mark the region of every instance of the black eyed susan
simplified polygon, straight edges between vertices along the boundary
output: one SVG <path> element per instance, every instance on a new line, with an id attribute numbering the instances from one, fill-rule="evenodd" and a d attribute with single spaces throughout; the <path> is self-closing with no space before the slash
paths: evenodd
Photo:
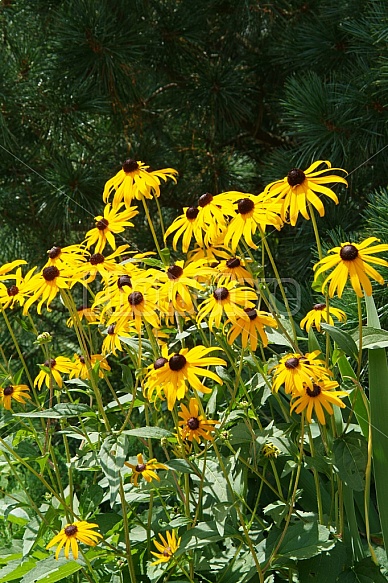
<path id="1" fill-rule="evenodd" d="M 152 285 L 152 281 L 137 281 L 127 295 L 126 300 L 126 305 L 114 314 L 107 325 L 118 322 L 120 326 L 121 322 L 134 322 L 137 331 L 140 336 L 142 327 L 143 319 L 154 328 L 159 328 L 159 317 L 157 313 L 158 307 L 157 303 L 158 297 L 157 291 Z"/>
<path id="2" fill-rule="evenodd" d="M 185 207 L 183 210 L 183 214 L 176 218 L 166 231 L 165 236 L 165 241 L 170 234 L 175 233 L 172 242 L 174 251 L 176 249 L 179 238 L 182 236 L 182 249 L 183 253 L 187 252 L 190 246 L 193 236 L 198 245 L 202 247 L 203 241 L 203 234 L 198 219 L 199 211 L 198 207 Z"/>
<path id="3" fill-rule="evenodd" d="M 221 286 L 225 283 L 231 281 L 235 281 L 241 284 L 247 283 L 252 286 L 254 282 L 251 273 L 245 269 L 245 260 L 239 257 L 234 256 L 220 262 L 216 267 L 216 273 L 217 285 Z"/>
<path id="4" fill-rule="evenodd" d="M 0 387 L 0 401 L 3 407 L 7 410 L 11 410 L 12 406 L 12 399 L 24 405 L 26 403 L 26 399 L 30 400 L 31 398 L 29 394 L 29 387 L 26 385 L 16 385 L 10 384 L 4 387 Z"/>
<path id="5" fill-rule="evenodd" d="M 384 284 L 384 278 L 369 264 L 375 264 L 388 267 L 388 261 L 371 255 L 388 251 L 388 244 L 371 245 L 375 242 L 380 240 L 374 237 L 369 237 L 359 244 L 346 242 L 342 243 L 340 247 L 335 247 L 330 250 L 329 255 L 321 260 L 314 266 L 315 274 L 314 279 L 316 280 L 320 274 L 334 267 L 334 271 L 327 276 L 322 285 L 322 293 L 330 280 L 329 291 L 330 298 L 337 292 L 338 297 L 342 296 L 343 291 L 349 276 L 351 285 L 358 297 L 363 297 L 363 290 L 367 296 L 372 295 L 372 286 L 369 277 L 375 280 L 382 285 Z"/>
<path id="6" fill-rule="evenodd" d="M 103 342 L 101 351 L 103 356 L 111 353 L 116 356 L 117 355 L 117 351 L 122 352 L 124 349 L 121 342 L 125 343 L 125 339 L 133 337 L 136 333 L 134 322 L 129 322 L 125 320 L 121 320 L 121 321 L 109 324 L 106 330 L 106 335 Z"/>
<path id="7" fill-rule="evenodd" d="M 220 326 L 224 312 L 231 322 L 236 323 L 238 318 L 246 320 L 248 322 L 249 318 L 244 308 L 254 308 L 254 302 L 258 299 L 257 295 L 253 289 L 246 286 L 238 287 L 237 282 L 231 281 L 215 289 L 211 295 L 201 303 L 197 317 L 198 325 L 204 318 L 208 317 L 208 324 L 210 329 L 215 325 L 218 329 Z"/>
<path id="8" fill-rule="evenodd" d="M 37 386 L 39 390 L 42 386 L 43 382 L 45 382 L 46 386 L 50 387 L 53 378 L 59 388 L 62 388 L 63 382 L 61 374 L 70 374 L 73 368 L 73 364 L 71 360 L 66 357 L 58 356 L 48 360 L 44 362 L 43 367 L 37 376 L 34 381 L 34 386 Z"/>
<path id="9" fill-rule="evenodd" d="M 168 168 L 152 171 L 142 162 L 131 159 L 127 159 L 123 164 L 121 169 L 114 177 L 107 181 L 104 188 L 103 197 L 105 204 L 113 193 L 114 197 L 112 207 L 117 208 L 120 203 L 124 200 L 125 205 L 129 208 L 134 198 L 140 200 L 144 198 L 150 199 L 154 196 L 159 198 L 161 180 L 166 181 L 170 178 L 176 183 L 177 171 L 172 168 Z"/>
<path id="10" fill-rule="evenodd" d="M 280 212 L 280 205 L 271 198 L 262 194 L 257 196 L 250 194 L 237 193 L 242 197 L 235 201 L 237 213 L 231 221 L 228 226 L 224 241 L 224 245 L 230 247 L 234 253 L 242 236 L 246 243 L 252 248 L 257 249 L 257 245 L 253 242 L 252 237 L 256 232 L 259 226 L 263 232 L 269 224 L 280 230 L 283 224 L 283 222 L 278 213 Z M 236 193 L 234 193 L 234 198 L 236 197 Z"/>
<path id="11" fill-rule="evenodd" d="M 5 309 L 9 307 L 12 308 L 16 305 L 23 306 L 25 301 L 28 297 L 29 291 L 29 282 L 36 268 L 32 268 L 23 278 L 21 267 L 18 267 L 13 277 L 12 286 L 11 282 L 7 282 L 7 285 L 0 283 L 0 302 Z"/>
<path id="12" fill-rule="evenodd" d="M 313 306 L 313 309 L 309 311 L 300 323 L 301 329 L 305 328 L 308 333 L 310 329 L 314 325 L 319 332 L 321 331 L 321 323 L 325 322 L 331 325 L 334 325 L 333 315 L 340 322 L 346 322 L 346 314 L 342 310 L 329 306 L 329 317 L 327 311 L 327 307 L 325 303 L 318 303 Z"/>
<path id="13" fill-rule="evenodd" d="M 273 389 L 276 393 L 284 383 L 286 393 L 297 393 L 302 394 L 306 385 L 311 391 L 314 383 L 319 379 L 332 376 L 332 372 L 326 368 L 325 361 L 318 358 L 321 353 L 318 349 L 315 351 L 304 355 L 296 353 L 288 354 L 281 358 L 278 365 L 273 368 L 274 372 Z"/>
<path id="14" fill-rule="evenodd" d="M 319 160 L 315 162 L 304 171 L 298 168 L 294 168 L 289 171 L 286 177 L 270 184 L 266 187 L 265 192 L 282 201 L 281 216 L 284 222 L 288 219 L 291 225 L 295 226 L 300 212 L 307 221 L 310 218 L 308 213 L 307 202 L 310 202 L 316 209 L 320 216 L 324 216 L 324 207 L 320 197 L 323 195 L 328 197 L 338 205 L 338 199 L 335 193 L 331 189 L 324 185 L 330 183 L 344 183 L 347 187 L 347 181 L 341 176 L 334 174 L 327 174 L 334 171 L 347 172 L 340 168 L 331 168 L 331 162 Z M 328 167 L 320 170 L 316 169 L 323 164 Z"/>
<path id="15" fill-rule="evenodd" d="M 206 246 L 222 244 L 226 228 L 227 222 L 231 216 L 235 215 L 233 204 L 224 193 L 213 196 L 211 193 L 206 193 L 199 197 L 198 203 L 199 213 L 197 218 L 198 226 L 202 230 L 204 243 Z"/>
<path id="16" fill-rule="evenodd" d="M 192 290 L 198 290 L 202 292 L 203 288 L 197 280 L 198 277 L 205 277 L 209 279 L 213 276 L 214 270 L 207 265 L 207 261 L 203 259 L 190 263 L 185 266 L 183 260 L 177 261 L 166 269 L 166 274 L 160 277 L 163 282 L 159 290 L 159 296 L 162 302 L 167 300 L 172 302 L 172 306 L 180 313 L 185 312 L 191 314 L 195 314 L 192 298 Z"/>
<path id="17" fill-rule="evenodd" d="M 89 523 L 85 521 L 78 521 L 71 524 L 67 524 L 48 544 L 45 548 L 50 549 L 52 546 L 57 545 L 55 556 L 57 560 L 63 547 L 66 559 L 69 559 L 70 550 L 75 561 L 77 560 L 79 555 L 78 548 L 78 543 L 81 542 L 89 546 L 94 546 L 103 538 L 102 535 L 94 530 L 98 525 L 93 523 Z"/>
<path id="18" fill-rule="evenodd" d="M 69 378 L 77 378 L 85 380 L 90 379 L 91 375 L 91 371 L 88 365 L 87 361 L 83 355 L 74 354 L 74 361 L 72 369 L 69 375 Z M 99 366 L 98 371 L 99 378 L 104 378 L 104 371 L 110 371 L 111 369 L 104 356 L 99 354 L 95 354 L 90 356 L 90 366 L 92 371 L 98 362 Z"/>
<path id="19" fill-rule="evenodd" d="M 156 458 L 153 458 L 145 462 L 141 453 L 137 454 L 137 464 L 135 465 L 128 462 L 124 462 L 124 465 L 132 469 L 131 482 L 136 486 L 138 486 L 138 481 L 139 477 L 143 477 L 148 483 L 154 479 L 160 481 L 159 477 L 155 471 L 157 469 L 161 469 L 168 470 L 167 466 L 161 463 L 157 462 Z"/>
<path id="20" fill-rule="evenodd" d="M 199 405 L 197 399 L 191 398 L 189 402 L 189 406 L 188 408 L 183 404 L 179 405 L 181 410 L 178 414 L 181 419 L 178 424 L 181 428 L 181 435 L 183 440 L 187 439 L 189 441 L 196 440 L 199 444 L 201 440 L 208 441 L 214 440 L 211 434 L 214 430 L 214 425 L 218 423 L 216 420 L 208 420 L 205 415 L 199 413 Z"/>
<path id="21" fill-rule="evenodd" d="M 165 533 L 166 537 L 165 539 L 162 534 L 159 533 L 159 537 L 163 544 L 155 540 L 154 543 L 155 546 L 159 552 L 158 553 L 151 551 L 151 553 L 159 560 L 153 561 L 152 565 L 168 562 L 177 550 L 181 542 L 181 538 L 177 538 L 175 531 L 170 532 L 168 531 Z"/>
<path id="22" fill-rule="evenodd" d="M 114 252 L 109 255 L 104 255 L 101 253 L 94 253 L 89 256 L 88 261 L 78 268 L 74 275 L 77 279 L 77 280 L 86 285 L 94 280 L 98 274 L 107 282 L 112 273 L 121 274 L 123 270 L 121 264 L 117 262 L 117 259 L 124 255 L 125 251 L 128 249 L 128 245 L 121 245 Z M 83 276 L 86 279 L 82 280 Z"/>
<path id="23" fill-rule="evenodd" d="M 27 314 L 30 307 L 36 302 L 38 302 L 37 307 L 38 314 L 41 314 L 43 303 L 46 302 L 46 307 L 49 312 L 50 310 L 50 305 L 60 290 L 70 288 L 67 282 L 70 274 L 61 270 L 55 265 L 51 265 L 42 269 L 42 271 L 36 274 L 32 274 L 26 285 L 24 290 L 30 297 L 25 301 L 23 309 L 23 315 Z"/>
<path id="24" fill-rule="evenodd" d="M 86 237 L 86 247 L 89 248 L 94 245 L 95 245 L 94 253 L 101 253 L 104 249 L 108 242 L 110 246 L 114 251 L 116 248 L 116 243 L 114 234 L 122 233 L 127 227 L 133 227 L 134 225 L 129 220 L 138 214 L 137 207 L 132 207 L 123 209 L 123 204 L 118 205 L 116 208 L 111 208 L 110 202 L 105 206 L 103 216 L 96 216 L 95 219 L 97 221 L 95 227 L 87 232 Z"/>
<path id="25" fill-rule="evenodd" d="M 83 304 L 77 307 L 77 312 L 80 323 L 84 318 L 90 324 L 96 324 L 98 323 L 97 319 L 97 315 L 96 311 L 87 305 Z M 72 327 L 74 323 L 75 317 L 73 319 L 72 315 L 66 322 L 67 327 Z"/>
<path id="26" fill-rule="evenodd" d="M 15 261 L 8 263 L 3 264 L 0 268 L 0 280 L 9 279 L 13 278 L 14 276 L 8 274 L 16 267 L 18 267 L 21 265 L 25 265 L 27 262 L 24 260 L 15 260 Z"/>
<path id="27" fill-rule="evenodd" d="M 256 351 L 259 337 L 264 347 L 268 346 L 268 338 L 265 331 L 265 327 L 277 328 L 277 324 L 276 320 L 271 315 L 266 312 L 257 310 L 256 308 L 245 308 L 245 312 L 249 319 L 238 318 L 229 331 L 227 339 L 230 345 L 234 343 L 237 337 L 241 335 L 241 341 L 243 348 L 250 347 L 252 351 Z"/>
<path id="28" fill-rule="evenodd" d="M 205 377 L 209 378 L 222 385 L 222 381 L 219 376 L 205 367 L 209 366 L 226 365 L 226 363 L 223 359 L 208 355 L 212 352 L 220 349 L 216 347 L 205 348 L 204 346 L 197 346 L 191 349 L 184 348 L 178 352 L 168 355 L 166 363 L 155 371 L 152 377 L 152 384 L 157 383 L 161 386 L 166 397 L 169 411 L 173 409 L 176 399 L 180 400 L 184 398 L 188 384 L 194 389 L 199 392 L 206 393 L 210 393 L 211 389 L 207 388 L 197 377 Z"/>
<path id="29" fill-rule="evenodd" d="M 163 344 L 161 351 L 161 355 L 148 367 L 148 371 L 143 385 L 143 394 L 150 402 L 154 402 L 158 399 L 164 400 L 163 392 L 163 388 L 159 381 L 158 373 L 156 371 L 165 366 L 168 362 L 168 348 L 166 344 Z"/>
<path id="30" fill-rule="evenodd" d="M 86 255 L 87 253 L 84 245 L 75 244 L 68 246 L 62 247 L 58 245 L 55 245 L 47 251 L 48 259 L 45 267 L 55 265 L 59 269 L 69 268 L 69 270 L 73 272 L 86 261 Z"/>
<path id="31" fill-rule="evenodd" d="M 293 395 L 291 406 L 291 413 L 294 409 L 298 414 L 305 410 L 308 423 L 311 423 L 313 410 L 314 410 L 319 421 L 323 426 L 326 423 L 324 409 L 330 416 L 334 413 L 332 404 L 343 408 L 346 406 L 340 398 L 348 395 L 347 391 L 337 391 L 333 390 L 338 386 L 338 382 L 325 378 L 327 379 L 319 379 L 315 380 L 311 387 L 306 385 L 303 388 L 303 394 L 299 395 Z"/>

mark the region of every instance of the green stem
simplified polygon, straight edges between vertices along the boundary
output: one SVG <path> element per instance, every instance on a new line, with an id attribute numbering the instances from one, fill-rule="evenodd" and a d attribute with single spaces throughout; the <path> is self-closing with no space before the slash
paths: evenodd
<path id="1" fill-rule="evenodd" d="M 148 223 L 149 226 L 154 240 L 154 242 L 160 258 L 165 266 L 166 265 L 167 265 L 164 257 L 161 251 L 153 223 L 145 200 L 143 196 L 142 201 L 143 205 Z"/>
<path id="2" fill-rule="evenodd" d="M 122 479 L 120 474 L 120 495 L 123 517 L 123 523 L 125 539 L 126 549 L 126 554 L 130 579 L 131 583 L 135 583 L 137 582 L 135 570 L 133 562 L 131 546 L 129 530 L 129 525 L 128 521 L 127 508 L 126 509 L 127 503 L 125 497 Z"/>
<path id="3" fill-rule="evenodd" d="M 358 358 L 357 375 L 357 379 L 360 380 L 361 369 L 362 363 L 362 347 L 363 329 L 363 325 L 362 327 L 363 322 L 362 311 L 361 298 L 357 296 L 358 319 L 359 333 L 359 343 Z"/>
<path id="4" fill-rule="evenodd" d="M 319 476 L 316 468 L 313 466 L 313 473 L 316 490 L 317 499 L 318 515 L 319 524 L 323 524 L 323 515 L 322 500 L 320 486 Z M 315 450 L 312 436 L 311 429 L 309 425 L 307 425 L 307 430 L 310 448 L 311 457 L 314 458 L 315 456 Z"/>

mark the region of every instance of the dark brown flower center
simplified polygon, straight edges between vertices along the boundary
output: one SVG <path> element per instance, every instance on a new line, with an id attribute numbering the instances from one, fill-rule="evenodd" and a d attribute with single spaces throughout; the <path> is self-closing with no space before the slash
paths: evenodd
<path id="1" fill-rule="evenodd" d="M 326 304 L 324 303 L 318 303 L 313 306 L 313 309 L 317 311 L 321 311 L 325 309 L 326 308 Z"/>
<path id="2" fill-rule="evenodd" d="M 179 371 L 183 369 L 186 363 L 186 358 L 182 355 L 177 353 L 172 356 L 169 360 L 169 366 L 172 371 Z"/>
<path id="3" fill-rule="evenodd" d="M 226 261 L 226 266 L 229 268 L 236 268 L 240 266 L 241 264 L 241 262 L 239 258 L 235 257 Z"/>
<path id="4" fill-rule="evenodd" d="M 78 529 L 76 525 L 69 525 L 65 527 L 64 532 L 67 537 L 75 536 L 78 531 Z"/>
<path id="5" fill-rule="evenodd" d="M 102 231 L 104 230 L 108 227 L 109 223 L 110 222 L 106 219 L 104 218 L 96 222 L 96 227 L 97 229 Z"/>
<path id="6" fill-rule="evenodd" d="M 92 265 L 96 265 L 104 263 L 105 259 L 105 257 L 100 253 L 95 253 L 90 257 L 89 261 Z"/>
<path id="7" fill-rule="evenodd" d="M 316 397 L 320 395 L 322 391 L 320 386 L 316 384 L 313 384 L 313 390 L 312 390 L 308 387 L 306 388 L 306 392 L 308 396 L 312 397 Z"/>
<path id="8" fill-rule="evenodd" d="M 298 367 L 299 363 L 299 358 L 293 357 L 288 359 L 287 359 L 285 363 L 285 367 L 288 369 L 294 369 Z"/>
<path id="9" fill-rule="evenodd" d="M 140 292 L 136 292 L 136 291 L 129 294 L 128 299 L 129 304 L 133 306 L 136 306 L 142 303 L 144 298 L 142 293 Z"/>
<path id="10" fill-rule="evenodd" d="M 48 252 L 48 254 L 49 258 L 54 259 L 58 257 L 61 253 L 61 247 L 55 246 L 53 246 Z"/>
<path id="11" fill-rule="evenodd" d="M 180 266 L 176 265 L 173 265 L 169 267 L 167 271 L 168 278 L 171 280 L 175 280 L 182 276 L 183 272 L 183 270 Z"/>
<path id="12" fill-rule="evenodd" d="M 122 275 L 124 276 L 120 276 L 117 281 L 117 285 L 119 289 L 123 289 L 124 285 L 125 286 L 131 287 L 131 278 L 128 276 L 130 275 Z"/>
<path id="13" fill-rule="evenodd" d="M 110 335 L 114 335 L 115 333 L 115 324 L 112 324 L 108 327 L 107 332 Z"/>
<path id="14" fill-rule="evenodd" d="M 294 186 L 299 185 L 303 183 L 305 179 L 305 174 L 301 169 L 297 168 L 294 168 L 289 171 L 287 176 L 287 180 L 290 186 Z"/>
<path id="15" fill-rule="evenodd" d="M 190 430 L 196 430 L 199 428 L 200 424 L 199 419 L 195 417 L 192 417 L 188 419 L 187 424 Z"/>
<path id="16" fill-rule="evenodd" d="M 243 215 L 250 213 L 253 209 L 254 207 L 254 203 L 251 199 L 245 198 L 238 201 L 237 208 L 238 212 Z"/>
<path id="17" fill-rule="evenodd" d="M 154 365 L 153 365 L 155 370 L 162 368 L 168 361 L 167 359 L 163 357 L 159 357 L 154 363 Z"/>
<path id="18" fill-rule="evenodd" d="M 199 209 L 196 207 L 189 207 L 186 211 L 186 217 L 188 220 L 192 220 L 196 219 L 199 213 Z"/>
<path id="19" fill-rule="evenodd" d="M 340 256 L 342 260 L 348 261 L 352 261 L 356 259 L 359 253 L 358 250 L 355 246 L 350 244 L 351 245 L 346 245 L 340 249 Z"/>
<path id="20" fill-rule="evenodd" d="M 219 287 L 221 288 L 217 288 L 213 293 L 214 298 L 218 301 L 221 301 L 227 299 L 229 295 L 229 291 L 228 289 L 224 287 Z"/>
<path id="21" fill-rule="evenodd" d="M 49 359 L 44 362 L 44 366 L 51 369 L 55 366 L 56 366 L 56 360 L 54 359 Z"/>
<path id="22" fill-rule="evenodd" d="M 205 193 L 199 198 L 198 203 L 199 206 L 204 207 L 211 203 L 213 199 L 213 196 L 209 193 Z"/>
<path id="23" fill-rule="evenodd" d="M 170 557 L 172 555 L 172 551 L 170 547 L 166 547 L 166 549 L 162 552 L 164 553 L 162 553 L 164 557 Z"/>
<path id="24" fill-rule="evenodd" d="M 252 308 L 245 308 L 244 310 L 245 312 L 248 316 L 251 321 L 255 320 L 257 316 L 257 312 L 256 309 Z"/>
<path id="25" fill-rule="evenodd" d="M 129 173 L 133 172 L 139 168 L 139 166 L 137 162 L 135 160 L 131 159 L 127 159 L 123 164 L 122 168 L 124 172 L 128 174 Z"/>
<path id="26" fill-rule="evenodd" d="M 42 273 L 43 277 L 46 281 L 52 281 L 57 277 L 58 277 L 60 273 L 57 267 L 55 266 L 50 266 L 45 268 L 44 268 Z"/>
<path id="27" fill-rule="evenodd" d="M 9 396 L 13 394 L 14 390 L 13 386 L 9 385 L 3 389 L 3 392 L 4 396 Z"/>
<path id="28" fill-rule="evenodd" d="M 79 359 L 82 364 L 85 364 L 85 358 L 82 356 L 80 356 Z"/>
<path id="29" fill-rule="evenodd" d="M 11 287 L 7 288 L 7 292 L 8 296 L 13 297 L 11 296 L 16 296 L 19 292 L 19 290 L 17 286 L 13 285 Z"/>
<path id="30" fill-rule="evenodd" d="M 146 464 L 142 463 L 144 464 L 140 464 L 136 465 L 135 470 L 137 472 L 141 473 L 146 470 Z"/>

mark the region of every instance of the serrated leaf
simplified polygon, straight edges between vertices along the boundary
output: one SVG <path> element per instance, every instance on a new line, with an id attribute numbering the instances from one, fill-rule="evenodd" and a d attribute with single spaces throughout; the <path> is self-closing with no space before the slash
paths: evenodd
<path id="1" fill-rule="evenodd" d="M 333 451 L 334 463 L 337 468 L 340 477 L 352 490 L 360 491 L 364 490 L 366 463 L 367 465 L 367 443 L 364 437 L 359 433 L 352 431 L 335 440 L 333 447 Z"/>
<path id="2" fill-rule="evenodd" d="M 357 360 L 358 356 L 358 348 L 355 342 L 350 334 L 334 326 L 328 324 L 322 323 L 321 326 L 347 355 Z"/>
<path id="3" fill-rule="evenodd" d="M 137 428 L 124 431 L 123 434 L 130 436 L 143 438 L 144 439 L 152 438 L 155 439 L 170 438 L 174 438 L 174 434 L 169 431 L 159 427 L 145 426 L 146 427 Z"/>
<path id="4" fill-rule="evenodd" d="M 80 562 L 76 562 L 72 560 L 62 559 L 56 560 L 53 556 L 41 561 L 39 561 L 37 565 L 24 576 L 20 583 L 55 583 L 66 578 L 80 570 L 83 566 Z"/>

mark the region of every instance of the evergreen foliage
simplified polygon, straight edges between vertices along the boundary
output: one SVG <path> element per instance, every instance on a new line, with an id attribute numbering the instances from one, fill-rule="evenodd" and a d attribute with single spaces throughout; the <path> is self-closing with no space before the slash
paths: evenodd
<path id="1" fill-rule="evenodd" d="M 237 4 L 229 0 L 198 0 L 193 8 L 192 0 L 119 0 L 113 4 L 105 0 L 14 0 L 3 0 L 0 7 L 2 38 L 0 49 L 0 134 L 2 153 L 0 160 L 1 261 L 20 256 L 36 262 L 54 242 L 63 243 L 78 239 L 100 211 L 100 195 L 105 181 L 116 172 L 127 157 L 143 160 L 153 168 L 171 166 L 180 170 L 179 182 L 164 189 L 162 202 L 169 221 L 180 212 L 183 205 L 193 204 L 204 191 L 215 193 L 231 189 L 259 193 L 267 182 L 283 177 L 292 166 L 305 167 L 315 159 L 324 159 L 351 172 L 347 203 L 331 210 L 326 221 L 328 229 L 340 225 L 344 230 L 360 228 L 360 214 L 369 193 L 388 183 L 388 150 L 383 150 L 386 143 L 388 75 L 387 22 L 388 8 L 386 1 L 320 1 L 282 0 L 264 4 L 249 0 Z M 286 229 L 279 235 L 278 260 L 284 258 L 284 248 L 292 249 L 293 264 L 301 274 L 311 259 L 306 249 L 311 225 L 304 225 L 301 235 L 291 239 Z M 135 246 L 143 248 L 146 243 L 140 222 Z"/>

